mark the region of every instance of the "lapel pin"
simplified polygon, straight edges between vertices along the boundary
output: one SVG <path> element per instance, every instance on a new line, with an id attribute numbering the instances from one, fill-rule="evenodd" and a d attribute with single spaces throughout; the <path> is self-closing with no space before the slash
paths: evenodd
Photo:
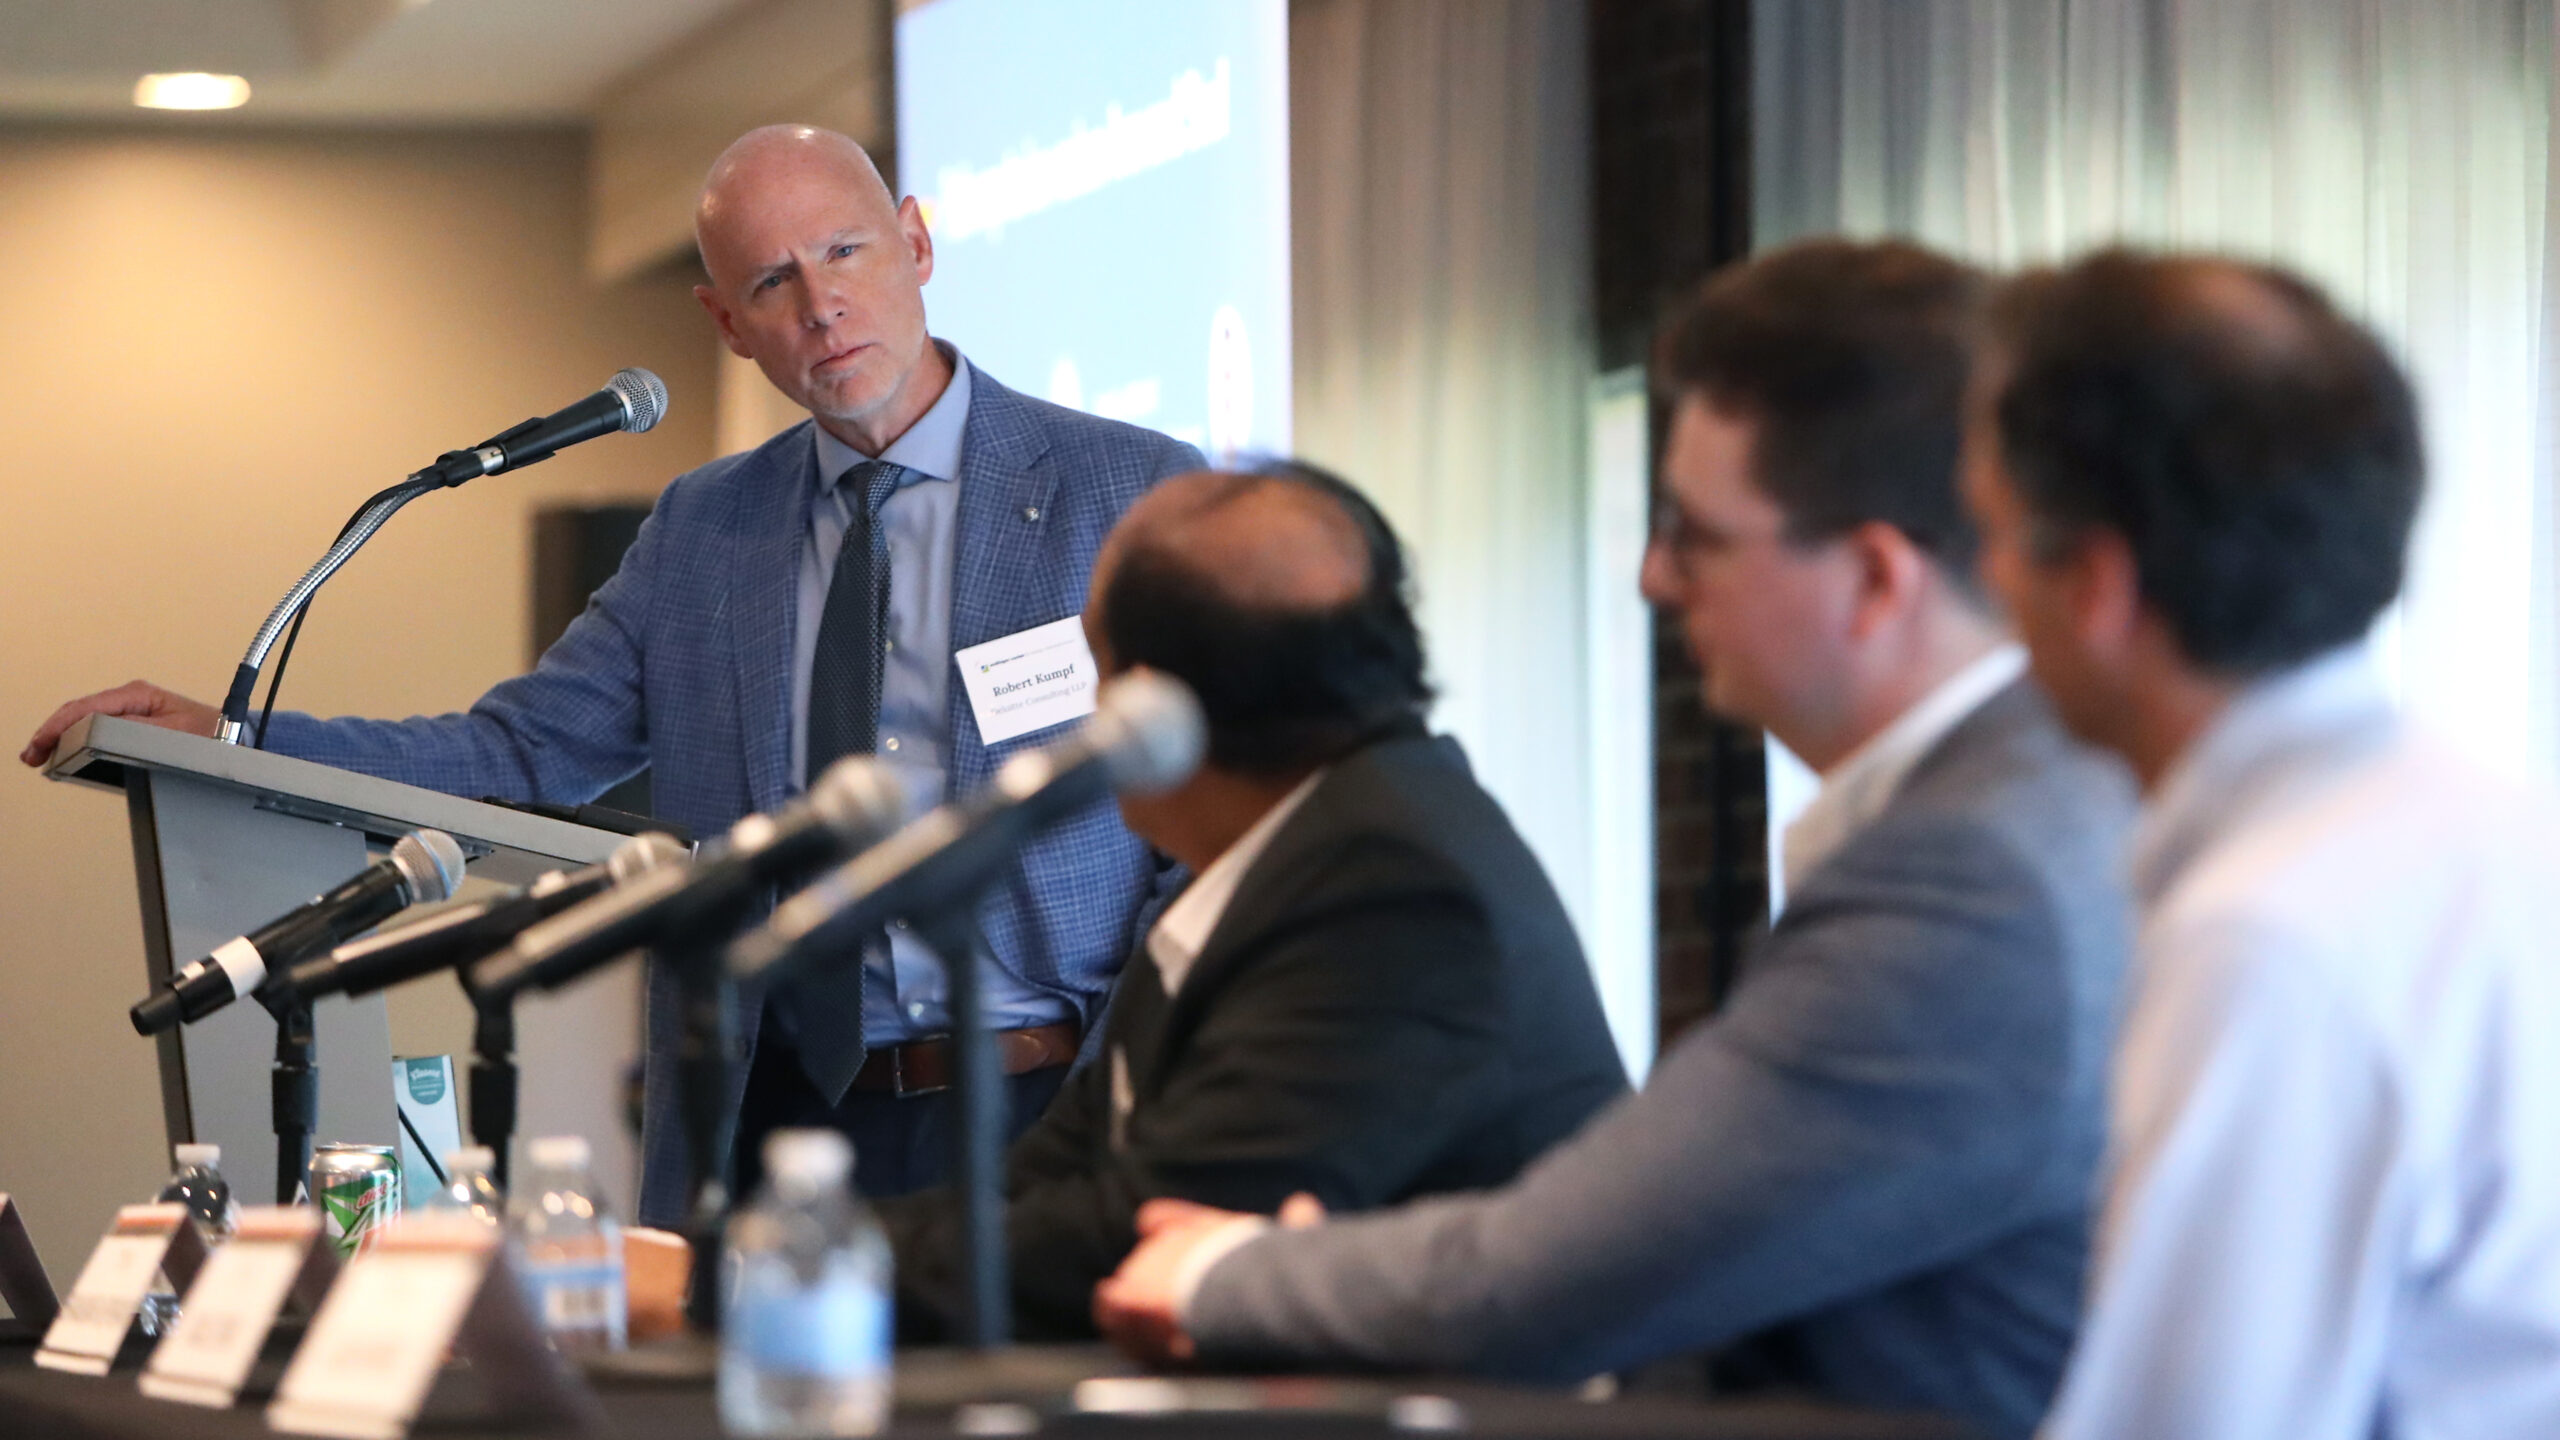
<path id="1" fill-rule="evenodd" d="M 1024 508 L 1022 513 L 1026 521 L 1037 522 L 1040 518 L 1040 511 L 1038 507 L 1033 506 Z"/>

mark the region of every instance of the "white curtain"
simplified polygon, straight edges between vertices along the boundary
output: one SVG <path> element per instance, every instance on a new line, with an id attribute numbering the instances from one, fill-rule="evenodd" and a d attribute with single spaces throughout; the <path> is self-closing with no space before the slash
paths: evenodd
<path id="1" fill-rule="evenodd" d="M 2431 480 L 2403 603 L 2377 639 L 2410 707 L 2489 763 L 2548 775 L 2560 768 L 2560 664 L 2554 654 L 2552 380 L 2547 371 L 2553 0 L 1762 0 L 1754 6 L 1755 242 L 1765 246 L 1810 233 L 1904 234 L 1999 267 L 2060 258 L 2109 240 L 2219 249 L 2298 267 L 2388 336 L 2414 374 L 2425 406 Z"/>
<path id="2" fill-rule="evenodd" d="M 1618 682 L 1589 639 L 1586 415 L 1594 380 L 1586 185 L 1588 124 L 1580 0 L 1296 0 L 1290 22 L 1296 445 L 1309 458 L 1343 473 L 1377 499 L 1411 548 L 1440 701 L 1436 722 L 1466 743 L 1477 769 L 1541 857 L 1594 954 L 1622 1046 L 1639 1069 L 1650 1056 L 1651 950 L 1604 937 L 1650 933 L 1649 896 L 1637 889 L 1635 924 L 1603 913 L 1627 893 L 1596 874 L 1602 856 L 1627 853 L 1604 829 L 1646 825 L 1593 805 L 1596 688 Z"/>

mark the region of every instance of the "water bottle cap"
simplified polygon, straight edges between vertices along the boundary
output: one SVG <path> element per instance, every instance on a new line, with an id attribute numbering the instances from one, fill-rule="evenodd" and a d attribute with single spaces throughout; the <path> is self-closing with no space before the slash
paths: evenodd
<path id="1" fill-rule="evenodd" d="M 766 1169 L 774 1178 L 809 1184 L 841 1183 L 849 1173 L 854 1159 L 851 1145 L 843 1135 L 830 1129 L 778 1129 L 767 1138 L 764 1149 Z"/>
<path id="2" fill-rule="evenodd" d="M 582 1135 L 540 1137 L 529 1141 L 527 1154 L 534 1165 L 544 1168 L 583 1168 L 589 1165 L 592 1151 L 588 1141 Z"/>
<path id="3" fill-rule="evenodd" d="M 176 1162 L 182 1167 L 218 1167 L 222 1149 L 218 1144 L 203 1143 L 176 1144 L 174 1151 Z"/>
<path id="4" fill-rule="evenodd" d="M 485 1171 L 493 1169 L 495 1164 L 494 1150 L 490 1147 L 475 1145 L 460 1147 L 445 1153 L 443 1159 L 447 1173 L 472 1170 Z"/>

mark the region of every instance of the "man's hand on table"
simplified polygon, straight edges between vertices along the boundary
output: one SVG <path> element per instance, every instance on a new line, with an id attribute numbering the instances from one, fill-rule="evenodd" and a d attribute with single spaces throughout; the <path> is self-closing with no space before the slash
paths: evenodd
<path id="1" fill-rule="evenodd" d="M 1270 1226 L 1265 1217 L 1226 1211 L 1182 1200 L 1160 1199 L 1143 1204 L 1135 1219 L 1140 1242 L 1115 1273 L 1096 1286 L 1093 1314 L 1098 1328 L 1133 1358 L 1160 1366 L 1192 1360 L 1196 1349 L 1183 1324 L 1191 1296 L 1214 1263 Z M 1302 1228 L 1322 1223 L 1326 1210 L 1314 1196 L 1302 1192 L 1290 1197 L 1280 1209 L 1278 1222 L 1287 1228 Z"/>
<path id="2" fill-rule="evenodd" d="M 52 756 L 62 734 L 80 719 L 97 713 L 118 716 L 211 738 L 220 719 L 217 708 L 139 680 L 64 703 L 39 726 L 19 757 L 29 767 L 42 767 Z"/>

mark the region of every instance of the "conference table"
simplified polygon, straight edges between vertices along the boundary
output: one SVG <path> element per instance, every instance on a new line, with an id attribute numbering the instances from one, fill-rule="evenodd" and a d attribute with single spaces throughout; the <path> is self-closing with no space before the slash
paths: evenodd
<path id="1" fill-rule="evenodd" d="M 1152 1383 L 1104 1349 L 1026 1345 L 1001 1352 L 901 1351 L 898 1361 L 892 1440 L 943 1440 L 947 1437 L 1030 1436 L 1054 1440 L 1403 1440 L 1834 1440 L 1961 1440 L 1971 1432 L 1936 1418 L 1878 1413 L 1797 1400 L 1691 1400 L 1635 1395 L 1598 1403 L 1555 1392 L 1420 1376 L 1188 1376 Z M 15 1440 L 274 1440 L 262 1410 L 280 1375 L 285 1349 L 272 1345 L 237 1409 L 210 1410 L 145 1398 L 134 1383 L 149 1342 L 135 1341 L 108 1377 L 85 1377 L 36 1368 L 31 1344 L 0 1342 L 0 1435 Z M 722 1435 L 709 1382 L 593 1377 L 606 1434 L 636 1440 L 714 1440 Z M 492 1419 L 458 1386 L 438 1389 L 412 1434 L 441 1440 L 490 1440 L 571 1432 Z M 1118 1409 L 1078 1409 L 1078 1383 L 1099 1377 L 1120 1381 Z"/>

